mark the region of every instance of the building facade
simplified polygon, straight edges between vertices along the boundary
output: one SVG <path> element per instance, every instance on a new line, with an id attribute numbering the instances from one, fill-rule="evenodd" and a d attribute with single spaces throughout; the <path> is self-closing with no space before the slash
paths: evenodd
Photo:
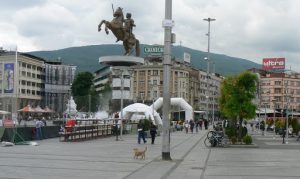
<path id="1" fill-rule="evenodd" d="M 47 106 L 57 112 L 62 112 L 64 108 L 62 104 L 66 104 L 66 99 L 69 99 L 70 85 L 74 78 L 76 67 L 71 65 L 65 65 L 58 63 L 47 62 L 43 59 L 29 54 L 16 52 L 10 52 L 2 50 L 0 53 L 0 109 L 8 111 L 12 113 L 12 118 L 16 118 L 18 110 L 28 105 L 35 107 L 39 106 L 43 108 Z"/>
<path id="2" fill-rule="evenodd" d="M 44 92 L 44 61 L 43 59 L 26 54 L 13 52 L 8 52 L 2 51 L 0 54 L 0 97 L 1 109 L 11 112 L 14 118 L 17 114 L 17 110 L 29 104 L 35 106 L 41 103 Z"/>
<path id="3" fill-rule="evenodd" d="M 209 111 L 210 115 L 216 114 L 219 108 L 218 104 L 218 100 L 220 92 L 220 85 L 223 77 L 215 73 L 209 75 L 205 72 L 194 68 L 188 63 L 172 60 L 170 91 L 170 97 L 179 97 L 184 99 L 195 109 L 193 110 Z M 133 73 L 130 79 L 130 87 L 127 85 L 125 90 L 130 90 L 130 99 L 134 102 L 144 103 L 150 105 L 157 99 L 163 96 L 163 62 L 161 57 L 154 57 L 148 58 L 147 56 L 143 65 L 132 66 Z M 94 83 L 98 92 L 106 83 L 111 83 L 116 76 L 112 76 L 111 70 L 108 74 L 110 67 L 104 67 L 95 73 Z M 177 109 L 173 109 L 174 112 Z"/>
<path id="4" fill-rule="evenodd" d="M 271 73 L 267 72 L 267 73 L 260 75 L 260 91 L 259 89 L 260 96 L 260 104 L 261 108 L 267 108 L 274 109 L 279 112 L 283 113 L 282 112 L 287 110 L 289 111 L 300 112 L 300 74 L 295 72 L 277 73 Z"/>
<path id="5" fill-rule="evenodd" d="M 72 65 L 61 64 L 63 63 L 58 61 L 54 62 L 48 62 L 50 61 L 46 62 L 45 63 L 45 94 L 43 100 L 43 106 L 47 106 L 51 109 L 59 113 L 63 113 L 67 108 L 66 104 L 67 104 L 71 96 L 71 86 L 74 79 L 75 78 L 76 66 Z"/>

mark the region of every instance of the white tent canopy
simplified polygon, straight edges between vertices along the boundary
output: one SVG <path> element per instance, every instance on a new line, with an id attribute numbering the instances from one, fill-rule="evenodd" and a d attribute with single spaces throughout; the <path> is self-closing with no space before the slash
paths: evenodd
<path id="1" fill-rule="evenodd" d="M 134 120 L 138 120 L 146 118 L 150 118 L 153 123 L 157 125 L 162 125 L 162 120 L 158 113 L 154 110 L 154 116 L 153 114 L 153 110 L 150 106 L 140 103 L 134 103 L 122 109 L 123 114 L 123 118 L 125 119 Z"/>
<path id="2" fill-rule="evenodd" d="M 174 105 L 179 106 L 183 109 L 185 110 L 185 120 L 193 120 L 194 116 L 193 115 L 193 108 L 182 98 L 171 98 L 170 101 L 171 101 L 171 105 Z M 152 107 L 156 110 L 162 107 L 163 103 L 163 98 L 159 97 L 161 98 L 159 98 L 154 102 L 155 103 L 151 105 L 151 109 Z"/>

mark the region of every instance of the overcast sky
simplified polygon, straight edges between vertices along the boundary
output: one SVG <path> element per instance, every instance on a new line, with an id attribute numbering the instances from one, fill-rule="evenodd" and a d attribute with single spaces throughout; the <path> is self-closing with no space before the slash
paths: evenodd
<path id="1" fill-rule="evenodd" d="M 183 46 L 202 51 L 207 51 L 207 39 L 208 23 L 202 19 L 210 17 L 216 19 L 211 25 L 211 52 L 247 59 L 262 64 L 262 58 L 269 57 L 285 57 L 287 61 L 286 67 L 300 72 L 300 66 L 297 62 L 300 58 L 300 32 L 299 28 L 300 20 L 300 0 L 253 0 L 249 1 L 239 0 L 173 0 L 173 19 L 175 23 L 174 31 L 177 40 L 176 45 L 181 41 Z M 124 14 L 131 12 L 136 25 L 133 31 L 136 37 L 144 44 L 163 44 L 164 31 L 161 24 L 164 17 L 165 0 L 160 0 L 1 0 L 0 13 L 0 45 L 6 49 L 12 49 L 18 46 L 19 51 L 51 50 L 65 48 L 73 46 L 79 46 L 101 44 L 115 44 L 115 39 L 112 34 L 107 35 L 103 32 L 97 32 L 97 26 L 102 19 L 112 21 L 112 3 L 115 9 L 119 6 L 123 8 Z"/>

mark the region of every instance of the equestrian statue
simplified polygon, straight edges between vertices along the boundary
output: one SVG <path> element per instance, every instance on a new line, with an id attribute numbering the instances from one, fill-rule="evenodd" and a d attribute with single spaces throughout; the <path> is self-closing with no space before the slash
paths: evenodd
<path id="1" fill-rule="evenodd" d="M 139 40 L 135 38 L 135 36 L 132 31 L 133 27 L 135 27 L 134 21 L 131 17 L 131 13 L 127 13 L 126 15 L 126 19 L 124 19 L 123 12 L 122 8 L 118 7 L 115 12 L 113 7 L 112 5 L 113 13 L 113 20 L 111 21 L 102 20 L 98 26 L 98 31 L 101 31 L 101 28 L 102 24 L 105 24 L 105 30 L 106 34 L 110 34 L 109 33 L 108 29 L 110 29 L 117 39 L 116 43 L 117 42 L 121 40 L 122 42 L 123 40 L 123 44 L 125 51 L 124 55 L 128 56 L 131 55 L 134 50 L 135 46 L 136 56 L 140 56 L 140 49 Z"/>

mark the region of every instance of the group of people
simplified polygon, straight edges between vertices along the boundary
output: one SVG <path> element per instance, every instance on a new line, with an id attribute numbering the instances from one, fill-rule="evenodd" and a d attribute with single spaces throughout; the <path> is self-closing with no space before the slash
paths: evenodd
<path id="1" fill-rule="evenodd" d="M 148 141 L 145 138 L 145 125 L 143 121 L 141 120 L 140 120 L 137 126 L 138 134 L 138 144 L 140 144 L 141 140 L 142 139 L 145 144 Z M 154 125 L 151 121 L 150 126 L 150 130 L 151 140 L 151 144 L 154 144 L 156 135 L 157 135 L 157 129 L 156 125 Z"/>
<path id="2" fill-rule="evenodd" d="M 192 133 L 194 132 L 194 128 L 197 133 L 199 129 L 202 130 L 204 125 L 205 130 L 209 129 L 208 128 L 208 121 L 205 119 L 201 119 L 199 120 L 194 122 L 193 120 L 188 121 L 187 119 L 184 123 L 185 132 L 188 133 L 190 129 L 191 134 Z"/>

